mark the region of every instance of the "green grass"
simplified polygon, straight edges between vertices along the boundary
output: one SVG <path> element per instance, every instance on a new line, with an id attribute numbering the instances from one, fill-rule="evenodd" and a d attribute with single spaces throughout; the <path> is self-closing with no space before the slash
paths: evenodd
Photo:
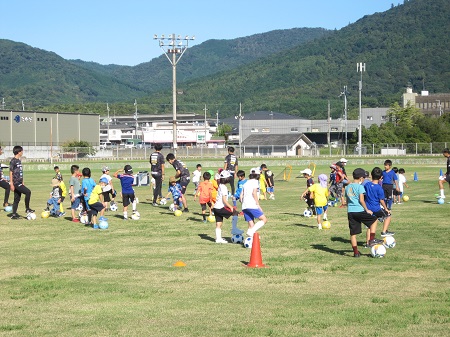
<path id="1" fill-rule="evenodd" d="M 263 261 L 269 268 L 249 269 L 243 266 L 249 261 L 251 251 L 235 244 L 217 245 L 213 242 L 214 225 L 201 223 L 199 207 L 189 198 L 191 212 L 179 218 L 172 215 L 166 207 L 155 208 L 149 204 L 149 187 L 136 187 L 142 220 L 126 222 L 120 219 L 121 211 L 108 214 L 109 230 L 96 231 L 65 219 L 9 220 L 4 212 L 0 213 L 0 336 L 340 336 L 446 336 L 450 328 L 450 273 L 449 226 L 450 204 L 438 205 L 435 199 L 439 166 L 422 164 L 401 165 L 407 170 L 410 202 L 394 206 L 391 228 L 396 231 L 397 247 L 389 249 L 384 259 L 369 258 L 369 251 L 361 247 L 362 258 L 353 259 L 349 239 L 345 209 L 331 208 L 328 215 L 333 227 L 328 231 L 315 229 L 316 220 L 300 217 L 305 207 L 298 197 L 305 187 L 304 179 L 295 178 L 301 167 L 294 167 L 291 182 L 276 182 L 276 201 L 262 201 L 262 206 L 270 221 L 260 230 Z M 51 189 L 50 184 L 54 172 L 50 169 L 29 172 L 25 163 L 26 183 L 33 192 L 31 205 L 39 216 Z M 329 172 L 327 165 L 317 166 L 316 175 Z M 230 220 L 224 223 L 224 236 L 229 238 Z M 172 265 L 180 259 L 188 265 L 179 269 Z M 276 175 L 283 169 L 274 163 L 270 165 Z M 412 172 L 418 172 L 419 181 L 413 182 Z M 222 161 L 218 160 L 211 168 L 221 167 Z M 70 174 L 63 169 L 64 178 L 67 182 Z M 241 217 L 239 227 L 246 228 Z M 18 210 L 23 213 L 23 200 Z M 357 166 L 349 166 L 348 173 Z"/>

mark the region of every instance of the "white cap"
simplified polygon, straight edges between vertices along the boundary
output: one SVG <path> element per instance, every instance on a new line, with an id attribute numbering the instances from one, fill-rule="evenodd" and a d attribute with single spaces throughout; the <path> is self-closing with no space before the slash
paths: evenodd
<path id="1" fill-rule="evenodd" d="M 305 169 L 299 172 L 302 174 L 305 174 L 312 175 L 312 171 L 308 168 L 306 169 Z"/>
<path id="2" fill-rule="evenodd" d="M 229 171 L 225 170 L 223 170 L 220 174 L 220 178 L 227 178 L 231 177 L 231 175 Z"/>
<path id="3" fill-rule="evenodd" d="M 250 174 L 261 174 L 260 168 L 258 167 L 254 167 L 256 168 L 251 168 L 250 170 Z"/>
<path id="4" fill-rule="evenodd" d="M 347 159 L 343 158 L 342 159 L 341 157 L 340 162 L 345 163 L 347 163 Z"/>

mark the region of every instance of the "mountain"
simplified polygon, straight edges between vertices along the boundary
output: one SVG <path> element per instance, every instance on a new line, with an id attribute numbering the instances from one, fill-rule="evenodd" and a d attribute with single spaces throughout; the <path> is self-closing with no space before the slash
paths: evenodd
<path id="1" fill-rule="evenodd" d="M 331 101 L 333 118 L 341 116 L 343 102 L 338 97 L 344 85 L 348 85 L 350 108 L 356 111 L 358 103 L 358 84 L 361 74 L 357 72 L 356 64 L 360 62 L 366 63 L 366 72 L 362 73 L 363 85 L 363 105 L 368 107 L 387 106 L 399 100 L 407 85 L 411 84 L 416 92 L 422 90 L 423 86 L 430 92 L 450 92 L 450 0 L 409 0 L 385 12 L 363 17 L 355 23 L 322 38 L 311 41 L 287 51 L 264 58 L 234 70 L 180 84 L 184 94 L 178 97 L 179 111 L 191 109 L 192 104 L 211 104 L 212 111 L 219 110 L 222 116 L 237 114 L 239 102 L 243 103 L 244 111 L 274 110 L 304 117 L 325 118 L 327 113 L 327 100 Z M 171 91 L 151 95 L 147 100 L 148 104 L 167 104 L 171 102 Z"/>
<path id="2" fill-rule="evenodd" d="M 25 44 L 2 39 L 0 43 L 0 95 L 5 98 L 7 108 L 19 108 L 17 106 L 23 99 L 26 109 L 36 109 L 43 105 L 51 103 L 61 103 L 76 102 L 80 103 L 98 101 L 119 101 L 128 100 L 132 97 L 140 97 L 147 93 L 135 85 L 123 82 L 111 76 L 89 71 L 66 60 L 54 53 L 31 47 Z"/>
<path id="3" fill-rule="evenodd" d="M 180 61 L 177 71 L 177 82 L 181 83 L 189 80 L 206 77 L 216 73 L 230 70 L 253 62 L 258 59 L 302 45 L 306 42 L 329 35 L 330 31 L 320 28 L 295 28 L 284 30 L 276 30 L 265 33 L 229 40 L 209 40 L 188 49 Z M 163 53 L 160 57 L 133 67 L 112 65 L 101 65 L 97 63 L 78 60 L 71 60 L 75 64 L 103 74 L 111 75 L 116 79 L 129 83 L 133 83 L 147 92 L 155 92 L 172 86 L 172 67 Z"/>

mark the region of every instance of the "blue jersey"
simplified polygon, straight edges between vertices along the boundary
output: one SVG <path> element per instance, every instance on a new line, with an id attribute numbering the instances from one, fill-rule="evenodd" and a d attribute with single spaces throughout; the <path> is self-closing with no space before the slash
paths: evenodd
<path id="1" fill-rule="evenodd" d="M 239 199 L 242 192 L 243 186 L 247 181 L 247 179 L 242 179 L 244 180 L 239 180 L 237 183 L 237 188 L 234 196 L 235 196 L 236 199 Z"/>
<path id="2" fill-rule="evenodd" d="M 182 189 L 180 184 L 178 183 L 174 184 L 176 185 L 170 185 L 168 190 L 172 195 L 173 199 L 176 200 L 180 198 L 182 194 Z"/>
<path id="3" fill-rule="evenodd" d="M 360 196 L 361 194 L 365 194 L 365 190 L 363 186 L 357 183 L 350 183 L 345 189 L 345 193 L 347 201 L 348 209 L 348 213 L 352 213 L 363 212 L 364 210 L 363 206 L 360 203 Z"/>
<path id="4" fill-rule="evenodd" d="M 134 177 L 132 175 L 128 174 L 120 174 L 116 177 L 119 179 L 120 179 L 122 190 L 122 194 L 133 194 L 134 192 L 133 185 L 134 181 Z"/>
<path id="5" fill-rule="evenodd" d="M 384 184 L 388 184 L 390 185 L 395 184 L 395 181 L 398 180 L 396 173 L 392 170 L 388 171 L 384 170 L 382 173 L 383 178 L 382 182 L 383 186 Z"/>
<path id="6" fill-rule="evenodd" d="M 91 178 L 84 178 L 82 181 L 81 187 L 82 191 L 82 194 L 84 194 L 84 198 L 85 200 L 89 200 L 90 196 L 92 191 L 96 185 L 95 181 Z"/>
<path id="7" fill-rule="evenodd" d="M 381 210 L 380 201 L 380 200 L 384 200 L 385 196 L 384 197 L 384 192 L 381 186 L 377 183 L 375 183 L 371 182 L 364 185 L 366 191 L 365 200 L 367 208 L 373 212 L 377 212 Z"/>

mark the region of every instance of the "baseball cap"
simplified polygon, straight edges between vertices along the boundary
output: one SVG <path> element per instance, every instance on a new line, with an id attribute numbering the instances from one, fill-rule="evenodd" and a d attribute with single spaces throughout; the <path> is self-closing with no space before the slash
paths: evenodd
<path id="1" fill-rule="evenodd" d="M 361 168 L 358 168 L 353 171 L 353 177 L 354 179 L 365 178 L 366 176 L 366 172 L 365 170 Z"/>
<path id="2" fill-rule="evenodd" d="M 102 169 L 102 173 L 103 172 L 109 171 L 109 168 L 106 166 L 105 165 Z"/>
<path id="3" fill-rule="evenodd" d="M 349 162 L 346 160 L 348 159 L 343 158 L 342 159 L 341 157 L 340 162 L 345 163 Z"/>
<path id="4" fill-rule="evenodd" d="M 305 169 L 299 172 L 302 174 L 312 175 L 312 171 L 311 170 L 307 168 L 308 169 Z"/>
<path id="5" fill-rule="evenodd" d="M 105 178 L 102 178 L 98 181 L 101 183 L 109 184 L 108 183 L 108 179 L 104 177 Z"/>
<path id="6" fill-rule="evenodd" d="M 257 174 L 261 174 L 260 168 L 258 167 L 254 167 L 256 168 L 251 168 L 250 171 L 250 173 Z"/>
<path id="7" fill-rule="evenodd" d="M 229 171 L 225 170 L 223 170 L 220 174 L 220 178 L 227 178 L 231 177 L 231 175 Z"/>
<path id="8" fill-rule="evenodd" d="M 125 165 L 124 170 L 125 173 L 133 173 L 131 165 Z"/>

